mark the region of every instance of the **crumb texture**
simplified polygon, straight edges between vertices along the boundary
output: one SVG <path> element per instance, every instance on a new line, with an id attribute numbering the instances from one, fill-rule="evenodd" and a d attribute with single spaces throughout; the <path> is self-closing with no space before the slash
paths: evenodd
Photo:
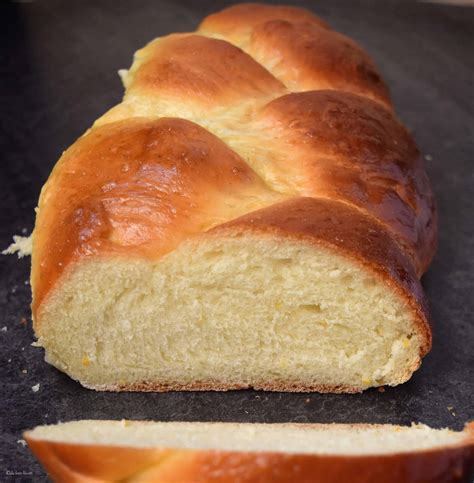
<path id="1" fill-rule="evenodd" d="M 344 387 L 348 390 L 359 391 L 367 387 L 404 382 L 419 365 L 423 333 L 413 320 L 410 305 L 379 281 L 379 277 L 327 249 L 279 239 L 272 236 L 213 236 L 187 243 L 155 263 L 117 258 L 81 264 L 63 284 L 62 289 L 53 295 L 43 310 L 39 342 L 46 348 L 48 361 L 90 387 L 114 389 L 157 381 L 165 385 L 189 385 L 195 382 L 217 386 L 263 387 L 266 383 L 303 389 L 310 386 Z"/>

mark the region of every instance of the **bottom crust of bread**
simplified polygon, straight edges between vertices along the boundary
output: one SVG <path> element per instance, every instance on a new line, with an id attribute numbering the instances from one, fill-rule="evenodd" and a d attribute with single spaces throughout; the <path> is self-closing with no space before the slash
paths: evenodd
<path id="1" fill-rule="evenodd" d="M 181 391 L 226 391 L 252 389 L 257 390 L 287 392 L 295 392 L 344 393 L 359 393 L 363 391 L 364 387 L 338 386 L 288 383 L 280 382 L 266 382 L 258 384 L 231 384 L 209 381 L 186 383 L 166 383 L 149 381 L 151 382 L 141 382 L 119 385 L 91 385 L 83 384 L 86 388 L 98 391 L 103 391 L 120 392 L 124 391 L 133 392 L 158 392 Z"/>

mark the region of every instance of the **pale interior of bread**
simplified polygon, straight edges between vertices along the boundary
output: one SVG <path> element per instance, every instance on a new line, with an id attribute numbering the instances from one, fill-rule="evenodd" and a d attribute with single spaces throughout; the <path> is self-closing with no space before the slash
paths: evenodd
<path id="1" fill-rule="evenodd" d="M 112 389 L 142 382 L 184 385 L 199 382 L 229 389 L 233 385 L 259 387 L 263 384 L 281 384 L 303 389 L 309 386 L 342 386 L 355 391 L 372 386 L 403 383 L 418 366 L 421 336 L 413 320 L 413 313 L 400 296 L 375 274 L 345 256 L 325 247 L 266 235 L 219 236 L 190 240 L 159 261 L 122 259 L 111 256 L 79 263 L 57 288 L 42 307 L 39 343 L 47 349 L 48 361 L 90 388 Z"/>
<path id="2" fill-rule="evenodd" d="M 235 451 L 278 452 L 308 454 L 334 454 L 355 455 L 397 453 L 409 452 L 461 444 L 466 438 L 465 433 L 452 431 L 448 429 L 435 430 L 423 425 L 402 426 L 380 425 L 344 425 L 330 424 L 326 425 L 210 423 L 119 421 L 102 421 L 84 420 L 48 426 L 41 426 L 27 433 L 27 437 L 33 439 L 81 444 L 155 448 L 213 449 Z"/>

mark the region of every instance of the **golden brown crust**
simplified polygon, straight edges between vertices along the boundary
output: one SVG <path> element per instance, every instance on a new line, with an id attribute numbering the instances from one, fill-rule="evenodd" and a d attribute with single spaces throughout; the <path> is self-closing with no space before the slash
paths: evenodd
<path id="1" fill-rule="evenodd" d="M 437 239 L 437 224 L 434 197 L 417 147 L 407 131 L 390 112 L 371 100 L 345 92 L 329 91 L 315 91 L 285 95 L 271 102 L 262 109 L 257 121 L 257 128 L 263 128 L 266 139 L 270 138 L 279 163 L 298 180 L 300 192 L 309 196 L 324 197 L 346 201 L 363 209 L 381 221 L 392 231 L 404 248 L 411 254 L 418 274 L 423 274 L 427 269 L 436 251 Z"/>
<path id="2" fill-rule="evenodd" d="M 322 21 L 308 11 L 292 7 L 281 7 L 251 4 L 233 6 L 206 18 L 198 29 L 206 34 L 218 35 L 244 48 L 250 55 L 269 68 L 273 74 L 291 90 L 302 91 L 321 89 L 336 89 L 366 96 L 390 108 L 391 104 L 388 90 L 369 55 L 353 40 L 328 28 Z"/>
<path id="3" fill-rule="evenodd" d="M 371 98 L 387 107 L 391 106 L 388 90 L 381 78 L 372 60 L 358 44 L 342 34 L 308 23 L 292 23 L 285 20 L 275 20 L 258 26 L 254 29 L 248 51 L 253 56 L 258 59 L 275 58 L 272 73 L 292 90 L 305 91 L 324 89 L 331 89 L 349 92 Z"/>
<path id="4" fill-rule="evenodd" d="M 235 43 L 239 44 L 239 39 L 250 36 L 254 28 L 267 22 L 283 19 L 287 21 L 310 23 L 324 28 L 328 28 L 326 24 L 319 18 L 307 10 L 301 8 L 289 6 L 276 6 L 253 3 L 241 3 L 227 8 L 219 12 L 207 16 L 201 23 L 198 30 L 207 33 L 215 33 L 228 38 Z"/>
<path id="5" fill-rule="evenodd" d="M 181 104 L 196 103 L 212 108 L 214 106 L 228 106 L 233 103 L 244 102 L 254 98 L 274 96 L 284 94 L 285 87 L 258 63 L 237 47 L 224 41 L 191 34 L 175 34 L 154 41 L 140 51 L 141 62 L 135 73 L 131 72 L 128 81 L 127 96 L 139 95 L 145 97 L 147 102 L 153 102 L 153 98 L 168 99 Z"/>
<path id="6" fill-rule="evenodd" d="M 122 481 L 137 475 L 144 470 L 151 467 L 158 467 L 160 462 L 172 451 L 155 449 L 133 448 L 124 448 L 57 443 L 56 444 L 28 437 L 28 433 L 24 433 L 31 450 L 44 466 L 49 476 L 56 482 L 79 483 L 89 483 L 98 479 L 104 481 Z"/>
<path id="7" fill-rule="evenodd" d="M 334 483 L 348 482 L 355 483 L 400 483 L 441 483 L 466 481 L 473 468 L 474 444 L 472 425 L 466 425 L 465 431 L 466 437 L 456 445 L 403 453 L 379 455 L 322 455 L 258 452 L 239 452 L 212 450 L 186 450 L 155 448 L 134 448 L 123 446 L 80 445 L 36 439 L 27 432 L 25 436 L 29 446 L 54 480 L 83 483 L 96 479 L 111 481 L 148 482 L 153 481 L 171 483 L 198 482 L 231 483 Z"/>

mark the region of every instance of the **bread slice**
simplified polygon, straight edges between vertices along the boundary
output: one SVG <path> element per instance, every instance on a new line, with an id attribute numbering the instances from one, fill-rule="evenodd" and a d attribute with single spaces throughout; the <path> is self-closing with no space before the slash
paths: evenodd
<path id="1" fill-rule="evenodd" d="M 474 449 L 474 425 L 469 423 L 461 433 L 446 429 L 436 430 L 420 424 L 409 427 L 388 425 L 288 424 L 262 424 L 112 421 L 82 420 L 50 426 L 41 426 L 26 432 L 24 436 L 29 446 L 55 481 L 81 482 L 98 481 L 112 481 L 171 483 L 238 483 L 262 482 L 297 483 L 380 483 L 443 482 L 466 481 L 473 463 Z"/>

